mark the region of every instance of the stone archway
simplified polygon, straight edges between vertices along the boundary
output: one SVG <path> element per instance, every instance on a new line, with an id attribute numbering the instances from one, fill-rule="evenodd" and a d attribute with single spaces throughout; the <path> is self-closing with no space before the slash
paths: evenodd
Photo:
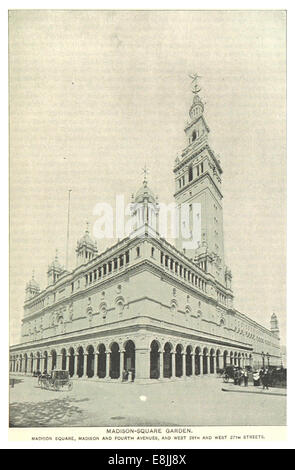
<path id="1" fill-rule="evenodd" d="M 186 350 L 185 363 L 186 370 L 185 371 L 185 375 L 187 376 L 191 376 L 192 374 L 192 348 L 191 346 L 187 346 Z"/>
<path id="2" fill-rule="evenodd" d="M 220 370 L 220 359 L 221 353 L 219 349 L 216 352 L 216 372 Z"/>
<path id="3" fill-rule="evenodd" d="M 132 340 L 128 340 L 125 344 L 124 363 L 124 369 L 127 371 L 131 371 L 132 375 L 132 380 L 136 379 L 135 378 L 135 345 L 133 341 Z"/>
<path id="4" fill-rule="evenodd" d="M 203 375 L 208 374 L 208 349 L 205 347 L 203 350 Z"/>
<path id="5" fill-rule="evenodd" d="M 84 372 L 84 350 L 82 346 L 81 345 L 78 349 L 77 362 L 77 375 L 79 378 L 83 376 Z"/>
<path id="6" fill-rule="evenodd" d="M 225 367 L 229 364 L 227 364 L 228 352 L 226 349 L 223 354 L 223 368 L 227 368 Z"/>
<path id="7" fill-rule="evenodd" d="M 166 378 L 171 378 L 172 376 L 172 345 L 168 342 L 164 344 L 163 361 L 163 377 Z"/>
<path id="8" fill-rule="evenodd" d="M 61 366 L 62 370 L 66 370 L 67 369 L 66 365 L 67 367 L 66 361 L 67 363 L 67 355 L 66 350 L 64 347 L 61 352 Z"/>
<path id="9" fill-rule="evenodd" d="M 52 370 L 56 369 L 57 363 L 57 352 L 54 350 L 52 350 L 50 354 L 51 354 L 51 370 Z"/>
<path id="10" fill-rule="evenodd" d="M 153 340 L 150 347 L 150 378 L 153 379 L 159 379 L 160 375 L 160 347 L 157 341 Z"/>
<path id="11" fill-rule="evenodd" d="M 73 348 L 71 347 L 69 350 L 69 373 L 70 377 L 73 377 L 75 373 L 75 353 Z"/>
<path id="12" fill-rule="evenodd" d="M 36 365 L 36 370 L 39 371 L 40 371 L 41 360 L 41 356 L 40 352 L 37 352 L 37 356 L 36 354 L 37 358 Z"/>
<path id="13" fill-rule="evenodd" d="M 200 355 L 201 351 L 199 347 L 196 347 L 195 352 L 195 375 L 200 375 L 201 373 L 201 357 Z"/>
<path id="14" fill-rule="evenodd" d="M 92 378 L 95 374 L 94 367 L 94 347 L 91 345 L 90 344 L 87 348 L 87 359 L 86 370 L 86 374 L 88 378 Z"/>
<path id="15" fill-rule="evenodd" d="M 110 378 L 113 379 L 118 379 L 120 376 L 120 349 L 118 343 L 114 342 L 111 346 L 110 351 L 111 351 L 110 356 Z"/>
<path id="16" fill-rule="evenodd" d="M 100 344 L 98 347 L 98 374 L 97 374 L 99 378 L 105 378 L 106 376 L 107 371 L 106 370 L 106 348 L 104 344 Z"/>
<path id="17" fill-rule="evenodd" d="M 24 372 L 27 373 L 28 363 L 28 356 L 26 352 L 24 355 Z"/>
<path id="18" fill-rule="evenodd" d="M 214 349 L 211 349 L 210 352 L 210 374 L 214 374 L 215 370 L 214 365 L 214 353 L 215 353 Z"/>
<path id="19" fill-rule="evenodd" d="M 179 343 L 176 347 L 175 360 L 175 373 L 176 377 L 180 377 L 183 376 L 183 346 L 180 344 Z"/>

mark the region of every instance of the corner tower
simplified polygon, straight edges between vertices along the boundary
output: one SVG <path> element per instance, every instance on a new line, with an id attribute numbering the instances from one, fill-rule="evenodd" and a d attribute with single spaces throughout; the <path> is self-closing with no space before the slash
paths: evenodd
<path id="1" fill-rule="evenodd" d="M 210 130 L 204 116 L 204 103 L 199 95 L 200 89 L 198 85 L 198 76 L 196 73 L 193 77 L 193 100 L 189 112 L 189 119 L 184 130 L 187 141 L 187 145 L 175 162 L 174 170 L 175 182 L 175 192 L 174 196 L 179 210 L 179 236 L 176 243 L 177 248 L 181 251 L 185 251 L 186 256 L 192 259 L 202 268 L 209 271 L 223 284 L 229 284 L 229 269 L 225 270 L 224 261 L 223 212 L 222 203 L 221 177 L 223 172 L 221 166 L 220 160 L 209 145 L 208 138 Z M 192 235 L 193 223 L 198 223 L 200 227 L 198 241 Z M 188 240 L 187 234 L 191 236 L 190 248 L 183 249 Z M 187 233 L 185 237 L 183 235 L 184 226 L 187 226 Z M 187 212 L 181 212 L 185 204 Z M 186 218 L 181 214 L 187 213 Z"/>

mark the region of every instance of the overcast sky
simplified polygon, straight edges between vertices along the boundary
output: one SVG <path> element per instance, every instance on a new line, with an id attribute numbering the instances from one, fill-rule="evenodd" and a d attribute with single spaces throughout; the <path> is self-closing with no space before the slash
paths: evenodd
<path id="1" fill-rule="evenodd" d="M 185 12 L 101 11 L 18 11 L 10 12 L 10 247 L 10 321 L 11 343 L 19 342 L 25 287 L 34 269 L 36 278 L 43 289 L 47 284 L 47 268 L 58 248 L 61 262 L 65 263 L 68 188 L 72 189 L 70 244 L 70 267 L 75 267 L 75 250 L 77 239 L 84 233 L 87 219 L 93 227 L 96 217 L 92 212 L 97 202 L 114 203 L 116 194 L 124 194 L 127 202 L 141 184 L 144 163 L 149 167 L 149 184 L 161 201 L 169 203 L 173 201 L 174 181 L 172 170 L 175 158 L 185 145 L 184 128 L 192 98 L 189 74 L 197 71 L 201 77 L 201 95 L 205 102 L 205 116 L 210 129 L 210 142 L 214 151 L 219 154 L 223 169 L 224 223 L 226 262 L 232 269 L 235 308 L 268 327 L 272 312 L 276 311 L 280 323 L 282 342 L 285 343 L 285 171 L 285 13 L 280 11 L 189 11 Z M 99 250 L 106 248 L 113 241 L 98 241 Z"/>

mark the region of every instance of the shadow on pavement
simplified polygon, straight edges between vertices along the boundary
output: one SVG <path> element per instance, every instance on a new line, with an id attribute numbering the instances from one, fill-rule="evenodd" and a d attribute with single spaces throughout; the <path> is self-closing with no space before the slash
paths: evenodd
<path id="1" fill-rule="evenodd" d="M 21 403 L 12 403 L 10 406 L 9 427 L 35 427 L 64 426 L 68 420 L 74 421 L 77 417 L 80 421 L 83 413 L 83 412 L 79 407 L 74 404 L 87 401 L 89 399 L 77 400 L 73 398 L 66 397 L 61 399 L 56 399 L 34 403 L 29 402 Z"/>

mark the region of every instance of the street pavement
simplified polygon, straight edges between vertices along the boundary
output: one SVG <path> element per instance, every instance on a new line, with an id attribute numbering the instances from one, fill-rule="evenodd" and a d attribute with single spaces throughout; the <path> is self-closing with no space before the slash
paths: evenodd
<path id="1" fill-rule="evenodd" d="M 139 384 L 133 383 L 107 383 L 91 379 L 85 380 L 73 380 L 73 389 L 69 391 L 55 391 L 40 389 L 36 378 L 10 375 L 16 379 L 13 387 L 10 387 L 10 427 L 22 427 L 121 426 L 275 426 L 286 424 L 286 398 L 281 389 L 276 393 L 245 393 L 245 388 L 223 383 L 222 379 L 212 376 L 162 383 Z M 237 393 L 222 390 L 222 388 L 233 390 Z"/>

